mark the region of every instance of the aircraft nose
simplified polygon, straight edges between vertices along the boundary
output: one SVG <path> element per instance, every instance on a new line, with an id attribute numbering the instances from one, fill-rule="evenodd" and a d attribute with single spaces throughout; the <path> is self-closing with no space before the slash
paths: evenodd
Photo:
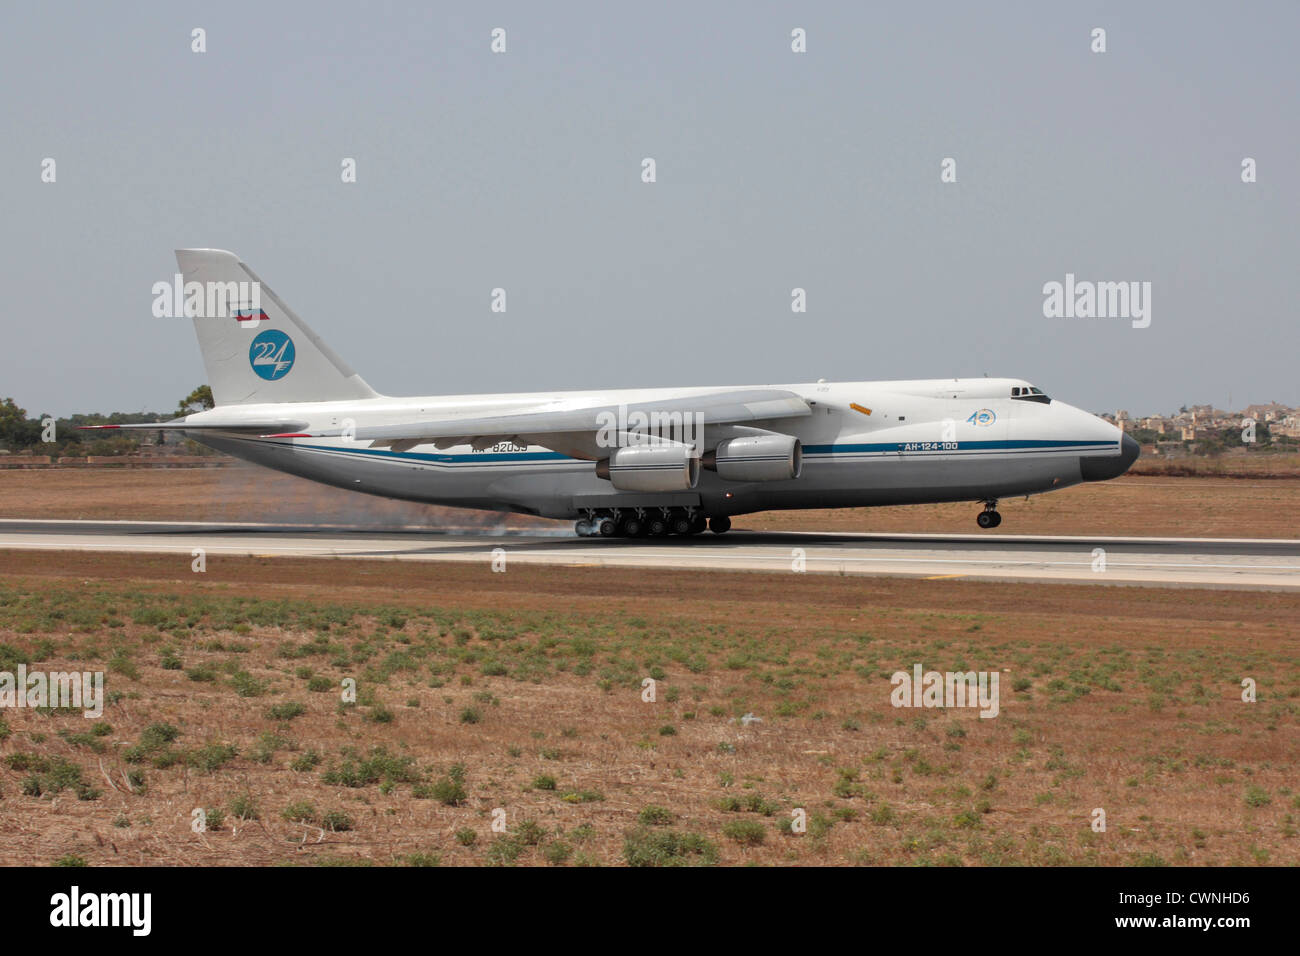
<path id="1" fill-rule="evenodd" d="M 1080 464 L 1083 480 L 1088 481 L 1099 481 L 1112 479 L 1125 473 L 1139 457 L 1141 451 L 1139 443 L 1127 434 L 1121 439 L 1119 456 L 1097 457 L 1084 457 L 1080 459 Z"/>
<path id="2" fill-rule="evenodd" d="M 1127 471 L 1140 456 L 1141 452 L 1140 444 L 1132 437 L 1126 434 L 1121 444 L 1121 458 L 1124 463 L 1123 471 Z"/>

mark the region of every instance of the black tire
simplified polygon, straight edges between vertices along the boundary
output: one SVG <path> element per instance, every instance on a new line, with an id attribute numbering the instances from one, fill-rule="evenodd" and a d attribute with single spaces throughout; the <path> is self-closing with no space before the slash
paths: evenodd
<path id="1" fill-rule="evenodd" d="M 622 532 L 625 536 L 632 537 L 637 537 L 642 536 L 645 532 L 645 524 L 643 520 L 637 517 L 631 517 L 624 520 L 622 524 Z"/>
<path id="2" fill-rule="evenodd" d="M 977 517 L 977 524 L 982 529 L 989 529 L 997 526 L 997 512 L 983 511 Z"/>
<path id="3" fill-rule="evenodd" d="M 693 535 L 703 532 L 707 527 L 707 519 L 698 514 L 694 516 L 689 533 Z"/>
<path id="4" fill-rule="evenodd" d="M 616 524 L 612 518 L 607 517 L 598 519 L 597 526 L 600 536 L 605 537 L 612 537 L 616 535 L 618 529 Z"/>
<path id="5" fill-rule="evenodd" d="M 647 519 L 647 531 L 650 537 L 659 537 L 668 534 L 668 524 L 666 520 L 659 516 L 652 516 Z"/>
<path id="6" fill-rule="evenodd" d="M 669 523 L 671 532 L 676 535 L 686 535 L 690 533 L 692 527 L 692 523 L 690 518 L 684 514 L 672 516 Z"/>
<path id="7" fill-rule="evenodd" d="M 992 527 L 996 528 L 999 527 L 1002 522 L 1002 517 L 999 512 L 993 512 L 994 519 L 995 519 Z"/>
<path id="8" fill-rule="evenodd" d="M 716 516 L 708 519 L 708 526 L 711 531 L 716 534 L 725 534 L 731 527 L 731 521 L 729 517 L 725 516 Z"/>

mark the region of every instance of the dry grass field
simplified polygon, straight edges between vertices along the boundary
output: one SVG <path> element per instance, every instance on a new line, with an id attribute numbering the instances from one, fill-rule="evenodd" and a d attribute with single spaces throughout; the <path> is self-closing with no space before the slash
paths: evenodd
<path id="1" fill-rule="evenodd" d="M 566 524 L 525 517 L 439 508 L 375 498 L 244 465 L 220 468 L 161 470 L 124 470 L 106 468 L 0 471 L 0 517 L 352 523 L 496 528 L 556 527 Z M 1046 495 L 1002 501 L 1003 533 L 1300 538 L 1300 480 L 1256 478 L 1138 477 L 1077 486 Z M 976 532 L 977 503 L 939 505 L 754 514 L 736 518 L 735 527 L 744 529 L 876 532 Z"/>
<path id="2" fill-rule="evenodd" d="M 171 556 L 0 552 L 0 669 L 105 670 L 109 701 L 101 718 L 21 708 L 0 713 L 0 865 L 107 864 L 619 865 L 624 864 L 1130 865 L 1299 863 L 1300 595 L 852 578 L 524 567 L 493 575 L 485 566 L 210 558 L 206 574 Z M 927 669 L 999 672 L 1000 715 L 983 720 L 973 710 L 892 708 L 889 675 L 919 663 Z M 1241 701 L 1242 678 L 1258 681 L 1258 702 Z M 789 832 L 795 809 L 807 812 L 807 832 Z M 194 809 L 206 808 L 208 831 L 191 831 Z M 656 702 L 641 700 L 645 677 L 657 680 Z M 344 678 L 357 681 L 356 703 L 341 699 Z M 1089 827 L 1095 807 L 1106 811 L 1105 833 Z M 492 830 L 495 810 L 504 811 L 505 833 Z"/>
<path id="3" fill-rule="evenodd" d="M 1190 455 L 1172 458 L 1144 455 L 1134 465 L 1128 474 L 1196 477 L 1279 478 L 1300 478 L 1300 454 L 1276 452 L 1262 453 L 1246 452 L 1239 450 L 1229 454 L 1198 456 Z"/>

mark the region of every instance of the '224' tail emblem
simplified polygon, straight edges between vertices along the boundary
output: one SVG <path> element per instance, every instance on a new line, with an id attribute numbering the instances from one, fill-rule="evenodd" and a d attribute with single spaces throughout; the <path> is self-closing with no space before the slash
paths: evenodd
<path id="1" fill-rule="evenodd" d="M 278 380 L 288 373 L 292 367 L 295 359 L 295 349 L 292 339 L 282 331 L 274 329 L 268 329 L 257 335 L 250 346 L 249 358 L 252 369 L 260 377 L 267 380 Z"/>

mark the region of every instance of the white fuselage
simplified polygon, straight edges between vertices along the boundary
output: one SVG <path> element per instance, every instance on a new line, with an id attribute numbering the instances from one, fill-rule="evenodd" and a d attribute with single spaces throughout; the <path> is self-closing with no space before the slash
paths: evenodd
<path id="1" fill-rule="evenodd" d="M 812 415 L 752 425 L 792 435 L 802 443 L 803 467 L 798 478 L 774 481 L 728 481 L 706 470 L 693 490 L 655 495 L 622 493 L 596 474 L 595 461 L 570 457 L 543 446 L 496 442 L 486 447 L 419 445 L 400 449 L 349 438 L 274 438 L 194 431 L 189 436 L 249 461 L 324 483 L 382 496 L 447 505 L 521 512 L 561 518 L 624 506 L 688 506 L 708 515 L 731 515 L 771 509 L 842 507 L 975 500 L 1033 494 L 1121 474 L 1136 456 L 1136 445 L 1113 425 L 1081 410 L 1037 394 L 1023 380 L 984 378 L 893 382 L 823 383 L 771 386 L 799 394 L 813 409 Z M 274 420 L 302 421 L 305 432 L 442 419 L 477 419 L 545 405 L 549 411 L 613 404 L 649 403 L 719 392 L 715 387 L 576 392 L 363 399 L 333 402 L 227 406 L 187 418 L 197 424 L 217 414 L 222 422 Z M 710 449 L 710 434 L 706 427 L 700 452 Z"/>

